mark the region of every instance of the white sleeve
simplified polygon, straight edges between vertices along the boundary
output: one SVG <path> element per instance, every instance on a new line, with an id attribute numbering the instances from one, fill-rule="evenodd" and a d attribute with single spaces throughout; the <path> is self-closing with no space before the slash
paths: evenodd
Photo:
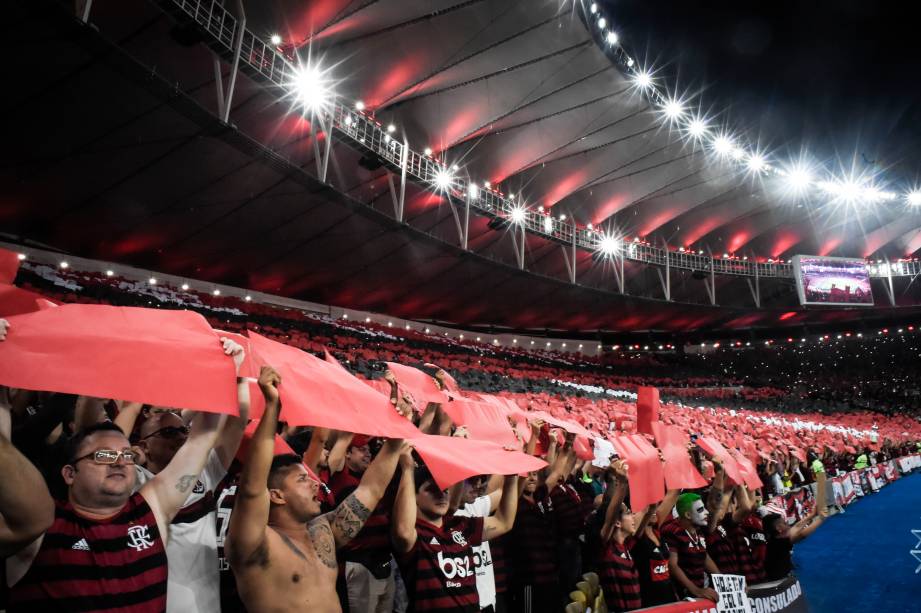
<path id="1" fill-rule="evenodd" d="M 491 512 L 491 500 L 489 496 L 478 497 L 474 502 L 466 504 L 455 512 L 455 515 L 465 517 L 488 517 Z"/>

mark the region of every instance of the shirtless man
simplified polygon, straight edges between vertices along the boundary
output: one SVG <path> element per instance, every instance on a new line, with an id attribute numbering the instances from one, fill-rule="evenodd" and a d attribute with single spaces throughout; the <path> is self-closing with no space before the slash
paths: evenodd
<path id="1" fill-rule="evenodd" d="M 359 531 L 383 495 L 392 477 L 404 447 L 403 440 L 389 439 L 364 474 L 357 489 L 332 512 L 320 516 L 317 482 L 312 479 L 298 456 L 273 456 L 280 404 L 278 390 L 282 378 L 272 367 L 262 366 L 258 382 L 266 401 L 265 411 L 254 434 L 240 479 L 226 543 L 228 558 L 235 575 L 240 595 L 248 611 L 255 613 L 266 611 L 342 611 L 335 588 L 337 573 L 336 549 L 348 543 Z"/>

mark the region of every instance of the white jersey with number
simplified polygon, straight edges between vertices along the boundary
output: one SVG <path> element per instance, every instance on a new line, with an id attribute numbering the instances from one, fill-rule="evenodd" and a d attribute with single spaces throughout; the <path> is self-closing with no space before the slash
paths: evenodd
<path id="1" fill-rule="evenodd" d="M 493 564 L 489 544 L 486 540 L 482 544 L 472 547 L 476 571 L 476 583 L 479 599 L 480 609 L 490 606 L 496 607 L 496 594 Z M 478 498 L 456 511 L 455 515 L 466 517 L 480 517 L 487 518 L 491 513 L 491 498 L 487 495 Z"/>
<path id="2" fill-rule="evenodd" d="M 212 449 L 206 464 L 185 504 L 170 525 L 167 552 L 169 572 L 167 594 L 167 613 L 211 613 L 220 611 L 220 588 L 215 501 L 214 490 L 226 473 L 217 453 Z M 155 476 L 142 467 L 138 467 L 138 488 Z"/>

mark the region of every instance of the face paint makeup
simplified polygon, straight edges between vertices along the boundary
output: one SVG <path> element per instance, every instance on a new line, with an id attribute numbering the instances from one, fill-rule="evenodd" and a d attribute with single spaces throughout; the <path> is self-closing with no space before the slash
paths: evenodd
<path id="1" fill-rule="evenodd" d="M 696 526 L 707 526 L 708 513 L 703 502 L 699 500 L 695 502 L 690 514 L 690 521 Z"/>

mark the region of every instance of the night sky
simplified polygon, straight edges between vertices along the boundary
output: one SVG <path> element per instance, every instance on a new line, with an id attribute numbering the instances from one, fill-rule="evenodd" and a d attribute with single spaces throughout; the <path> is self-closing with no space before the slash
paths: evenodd
<path id="1" fill-rule="evenodd" d="M 718 114 L 782 160 L 798 154 L 803 147 L 820 160 L 837 160 L 849 169 L 856 153 L 858 171 L 886 170 L 883 176 L 898 183 L 917 184 L 921 176 L 921 31 L 911 2 L 850 0 L 829 0 L 762 2 L 738 0 L 606 0 L 600 3 L 610 16 L 625 48 L 640 59 L 647 58 L 664 78 L 658 82 L 672 88 L 677 81 L 680 92 L 697 92 L 700 106 Z"/>

